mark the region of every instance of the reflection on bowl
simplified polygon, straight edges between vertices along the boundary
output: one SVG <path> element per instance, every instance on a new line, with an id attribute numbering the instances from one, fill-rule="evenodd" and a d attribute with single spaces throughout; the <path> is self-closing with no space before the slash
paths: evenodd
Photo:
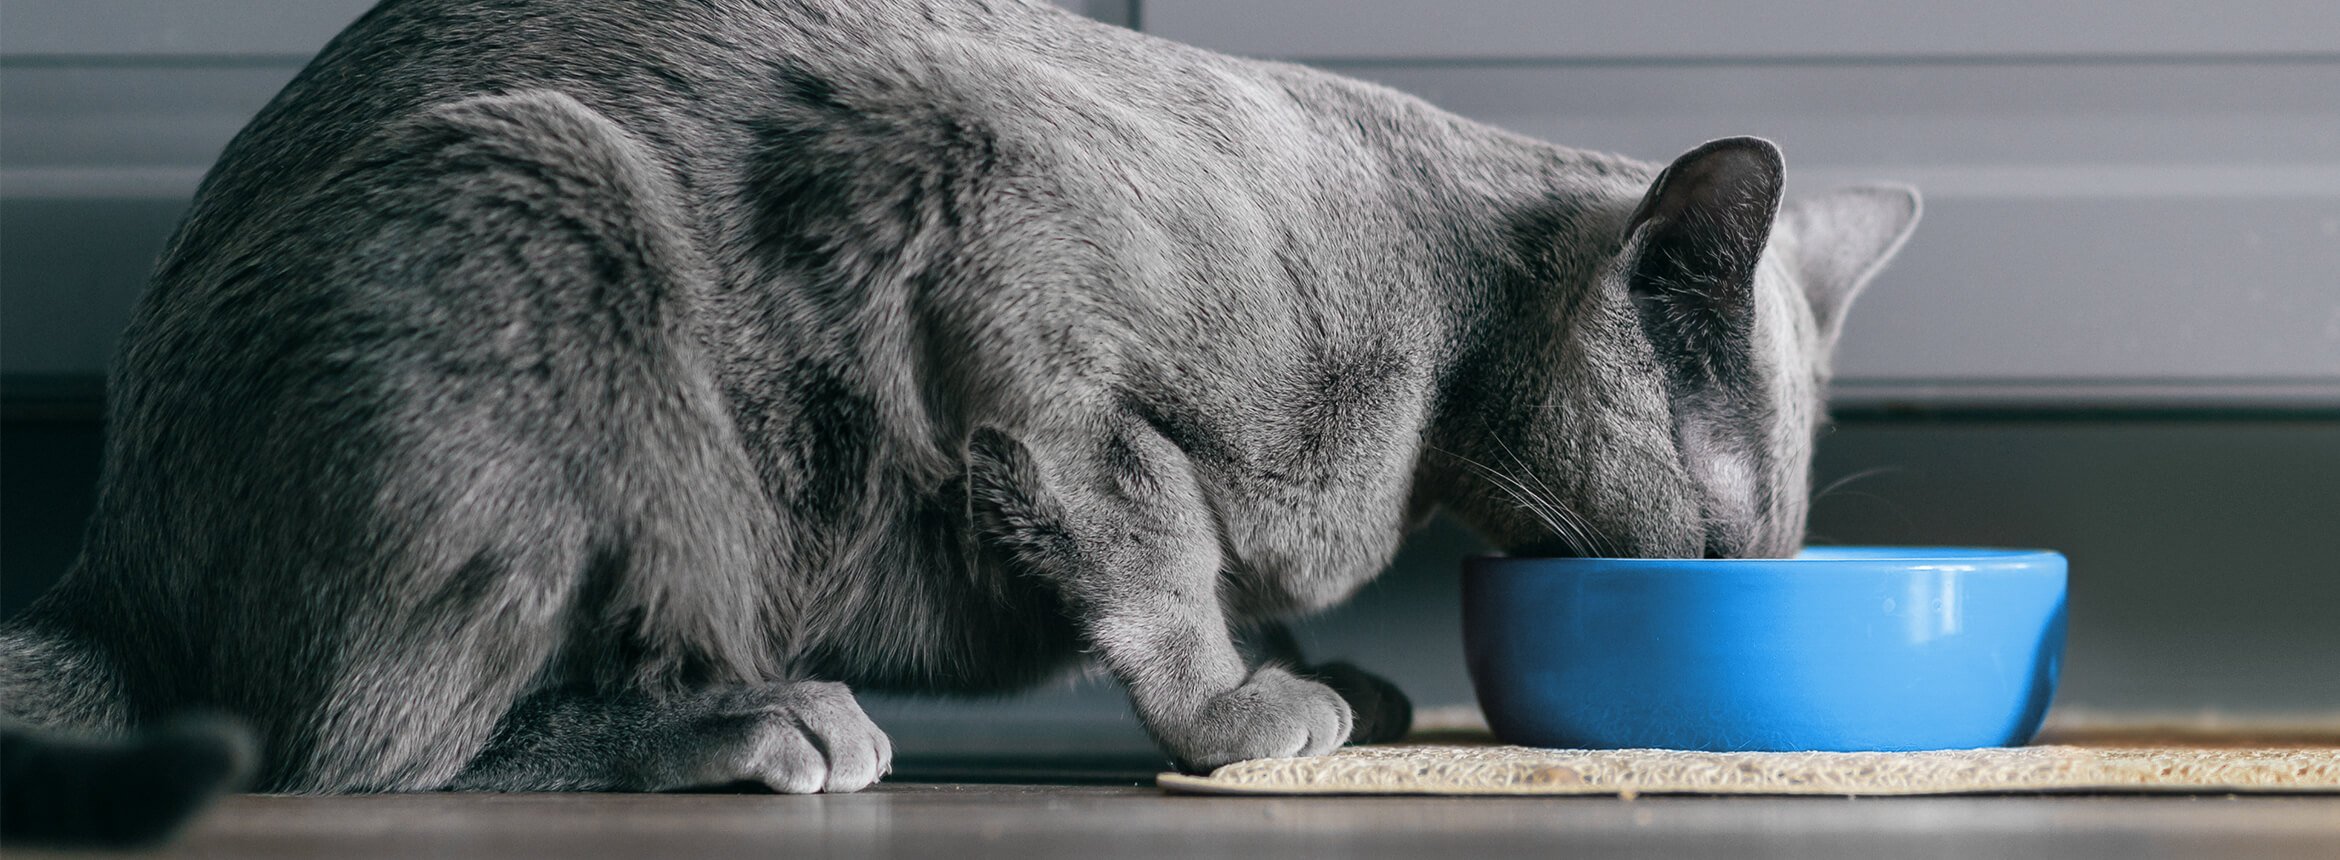
<path id="1" fill-rule="evenodd" d="M 1466 647 L 1474 688 L 1496 734 L 1507 742 L 1545 747 L 1728 750 L 1918 750 L 2020 745 L 2036 734 L 2056 687 L 2065 631 L 2066 559 L 2051 551 L 1959 548 L 1834 547 L 1810 549 L 1795 559 L 1639 559 L 1482 557 L 1469 561 L 1464 578 Z"/>

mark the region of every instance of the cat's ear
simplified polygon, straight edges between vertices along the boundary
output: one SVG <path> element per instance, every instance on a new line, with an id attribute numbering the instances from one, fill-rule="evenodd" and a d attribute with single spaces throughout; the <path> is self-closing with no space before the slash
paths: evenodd
<path id="1" fill-rule="evenodd" d="M 1784 230 L 1795 239 L 1792 260 L 1825 342 L 1835 341 L 1850 303 L 1898 251 L 1915 228 L 1922 212 L 1921 199 L 1916 189 L 1897 185 L 1877 185 L 1843 189 L 1789 203 L 1782 215 Z"/>
<path id="2" fill-rule="evenodd" d="M 1779 150 L 1768 141 L 1749 136 L 1712 141 L 1684 154 L 1659 174 L 1627 224 L 1625 251 L 1630 290 L 1655 345 L 1680 360 L 1673 363 L 1712 382 L 1728 378 L 1743 364 L 1754 311 L 1754 278 L 1780 204 L 1784 167 Z"/>

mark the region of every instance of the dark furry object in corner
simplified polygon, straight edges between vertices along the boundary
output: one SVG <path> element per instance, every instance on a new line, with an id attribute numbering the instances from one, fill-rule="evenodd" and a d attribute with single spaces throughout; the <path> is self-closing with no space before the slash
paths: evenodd
<path id="1" fill-rule="evenodd" d="M 218 795 L 242 786 L 253 770 L 256 754 L 246 731 L 218 720 L 185 720 L 128 739 L 107 741 L 66 738 L 12 726 L 0 731 L 0 841 L 11 847 L 46 846 L 127 848 L 155 844 L 175 833 Z"/>

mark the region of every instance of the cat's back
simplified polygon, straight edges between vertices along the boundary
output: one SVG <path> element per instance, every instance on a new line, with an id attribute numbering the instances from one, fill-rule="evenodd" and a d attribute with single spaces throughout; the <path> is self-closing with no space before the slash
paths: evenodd
<path id="1" fill-rule="evenodd" d="M 1322 128 L 1353 129 L 1340 113 L 1304 110 L 1292 88 L 1370 89 L 1312 72 L 1218 55 L 1083 18 L 1036 0 L 387 0 L 338 37 L 227 147 L 163 260 L 129 343 L 157 328 L 182 336 L 203 327 L 216 301 L 211 287 L 276 257 L 275 237 L 337 220 L 302 205 L 344 164 L 402 120 L 465 99 L 530 91 L 554 91 L 605 117 L 635 139 L 675 183 L 713 261 L 742 292 L 764 291 L 775 282 L 766 238 L 805 229 L 796 200 L 831 208 L 815 214 L 857 223 L 898 213 L 906 196 L 941 206 L 1010 205 L 1029 212 L 943 212 L 945 220 L 1007 224 L 1045 218 L 1064 225 L 1116 225 L 1117 232 L 1224 253 L 1267 252 L 1263 237 L 1228 236 L 1224 224 L 1287 221 L 1260 208 L 1298 199 L 1290 190 L 1354 187 L 1311 172 L 1355 170 L 1357 154 L 1339 152 Z"/>

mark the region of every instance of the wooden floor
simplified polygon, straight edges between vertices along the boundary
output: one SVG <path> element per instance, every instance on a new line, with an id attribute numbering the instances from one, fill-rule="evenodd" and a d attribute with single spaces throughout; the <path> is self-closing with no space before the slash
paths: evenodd
<path id="1" fill-rule="evenodd" d="M 1144 785 L 893 783 L 858 795 L 789 797 L 754 794 L 602 795 L 420 795 L 328 798 L 232 797 L 158 858 L 615 858 L 892 856 L 926 858 L 1010 857 L 1025 860 L 1183 856 L 1479 858 L 1500 856 L 1717 858 L 2036 857 L 2142 860 L 2163 857 L 2340 857 L 2340 799 L 2307 797 L 1982 797 L 1905 799 L 1747 798 L 1534 799 L 1530 798 L 1236 798 L 1168 796 Z M 10 851 L 11 859 L 44 854 Z"/>

